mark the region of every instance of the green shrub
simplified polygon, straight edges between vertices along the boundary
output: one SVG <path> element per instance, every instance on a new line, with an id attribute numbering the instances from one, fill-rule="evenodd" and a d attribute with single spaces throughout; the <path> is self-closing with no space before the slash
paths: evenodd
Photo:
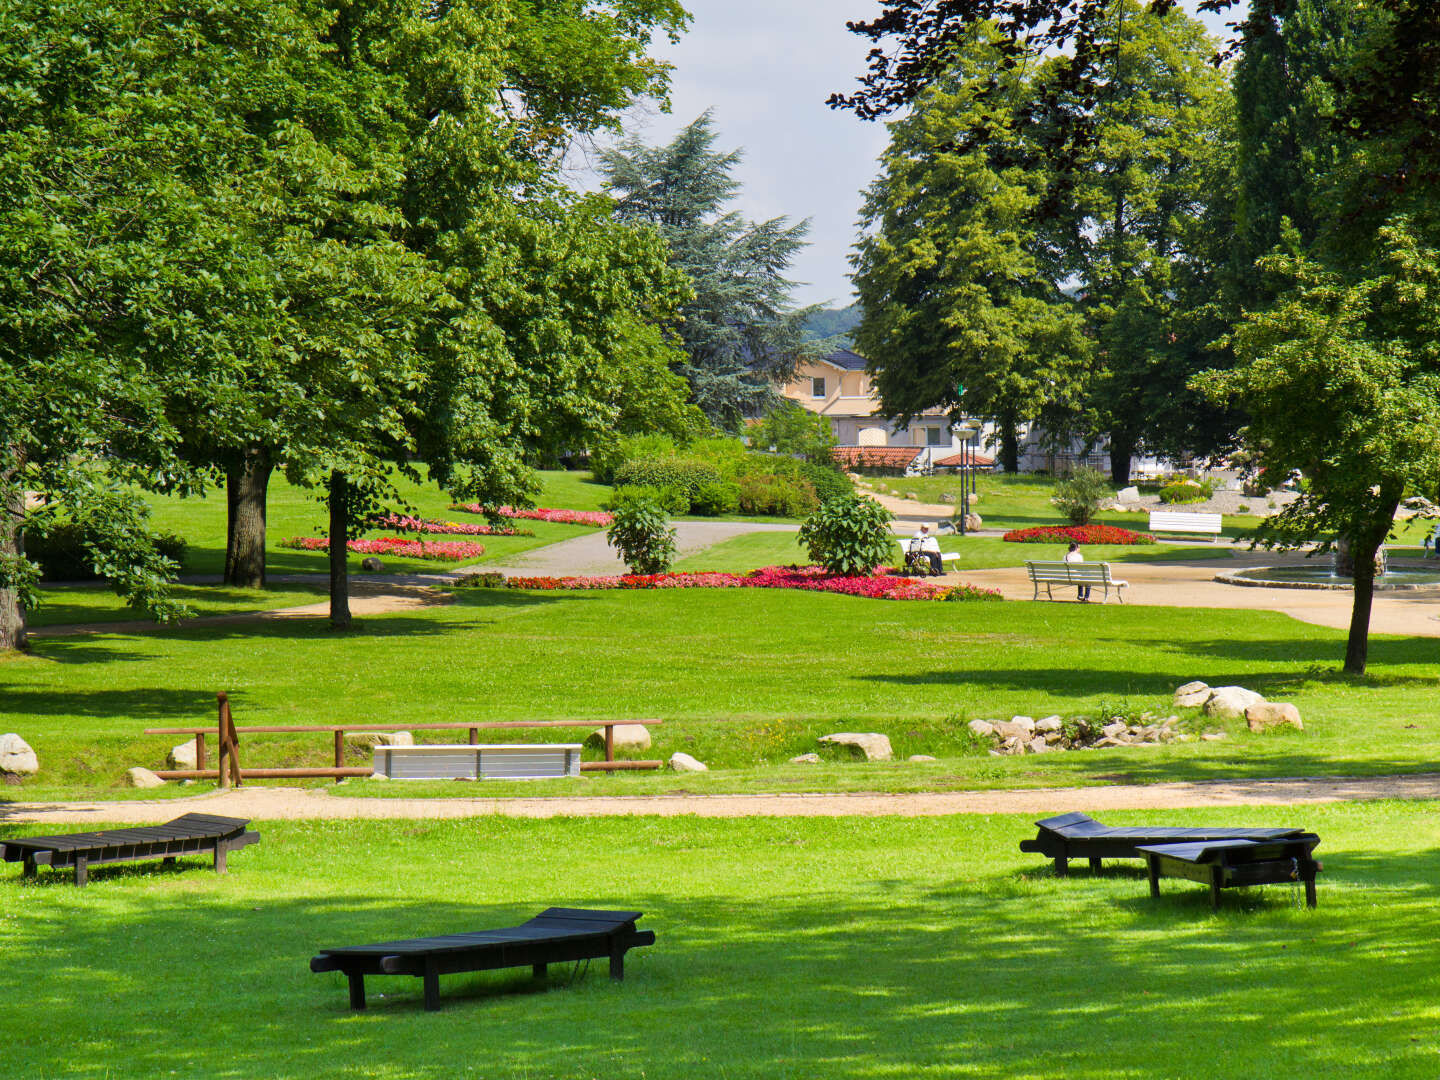
<path id="1" fill-rule="evenodd" d="M 452 580 L 451 587 L 457 588 L 506 588 L 506 580 L 504 574 L 497 571 L 487 571 L 467 574 Z"/>
<path id="2" fill-rule="evenodd" d="M 858 496 L 852 493 L 826 502 L 802 524 L 799 536 L 813 560 L 833 573 L 848 576 L 870 575 L 876 566 L 888 562 L 894 554 L 894 544 L 888 527 L 892 519 L 891 513 L 874 500 Z"/>
<path id="3" fill-rule="evenodd" d="M 718 469 L 711 463 L 686 456 L 666 457 L 639 457 L 629 460 L 614 471 L 615 486 L 642 486 L 660 489 L 674 489 L 685 497 L 685 505 L 675 512 L 686 512 L 695 494 L 703 485 L 717 483 L 723 479 Z"/>
<path id="4" fill-rule="evenodd" d="M 814 511 L 820 504 L 813 487 L 806 480 L 791 480 L 774 476 L 751 474 L 740 478 L 738 508 L 745 514 L 761 516 L 802 517 Z"/>
<path id="5" fill-rule="evenodd" d="M 661 487 L 645 484 L 626 484 L 615 487 L 611 494 L 602 504 L 602 509 L 614 511 L 626 503 L 638 500 L 652 501 L 668 514 L 686 514 L 690 507 L 690 497 L 683 491 L 671 486 Z"/>
<path id="6" fill-rule="evenodd" d="M 1208 481 L 1199 482 L 1188 479 L 1180 479 L 1168 483 L 1160 492 L 1161 502 L 1168 504 L 1181 504 L 1203 502 L 1213 494 L 1213 484 Z"/>
<path id="7" fill-rule="evenodd" d="M 788 455 L 799 455 L 809 462 L 823 465 L 831 461 L 831 450 L 837 444 L 828 418 L 805 408 L 796 402 L 787 400 L 779 403 L 746 431 L 753 445 L 760 449 Z"/>
<path id="8" fill-rule="evenodd" d="M 628 497 L 613 508 L 614 519 L 606 534 L 608 544 L 617 549 L 633 574 L 660 574 L 668 570 L 675 557 L 675 531 L 668 527 L 663 508 L 656 502 L 646 497 Z"/>
<path id="9" fill-rule="evenodd" d="M 724 480 L 703 482 L 696 492 L 691 496 L 689 510 L 696 515 L 712 517 L 733 513 L 739 508 L 740 490 L 738 485 Z"/>
<path id="10" fill-rule="evenodd" d="M 50 582 L 61 581 L 92 581 L 101 579 L 93 567 L 91 557 L 85 548 L 86 534 L 80 526 L 73 524 L 53 525 L 46 533 L 27 533 L 25 540 L 26 556 L 41 566 L 41 580 Z M 158 553 L 178 564 L 183 563 L 186 541 L 177 535 L 165 533 L 155 536 L 155 546 Z"/>
<path id="11" fill-rule="evenodd" d="M 619 436 L 591 450 L 590 455 L 590 465 L 595 478 L 599 482 L 609 484 L 615 482 L 615 473 L 624 463 L 637 458 L 661 458 L 674 456 L 677 452 L 676 442 L 668 436 L 661 434 Z"/>
<path id="12" fill-rule="evenodd" d="M 831 499 L 853 494 L 854 490 L 852 483 L 844 473 L 832 465 L 816 464 L 808 461 L 801 463 L 800 475 L 811 484 L 815 491 L 817 497 L 822 503 Z"/>
<path id="13" fill-rule="evenodd" d="M 1114 497 L 1114 493 L 1109 481 L 1100 471 L 1082 466 L 1074 470 L 1071 475 L 1057 484 L 1051 500 L 1073 525 L 1088 525 L 1103 502 Z"/>

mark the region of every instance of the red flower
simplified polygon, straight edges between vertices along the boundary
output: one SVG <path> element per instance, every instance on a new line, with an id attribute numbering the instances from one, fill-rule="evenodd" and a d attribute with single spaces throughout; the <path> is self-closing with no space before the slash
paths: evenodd
<path id="1" fill-rule="evenodd" d="M 1083 526 L 1061 526 L 1035 527 L 1009 531 L 1002 536 L 1003 541 L 1022 543 L 1052 543 L 1072 541 L 1082 544 L 1133 545 L 1154 544 L 1154 536 L 1114 526 L 1104 525 L 1087 525 Z"/>

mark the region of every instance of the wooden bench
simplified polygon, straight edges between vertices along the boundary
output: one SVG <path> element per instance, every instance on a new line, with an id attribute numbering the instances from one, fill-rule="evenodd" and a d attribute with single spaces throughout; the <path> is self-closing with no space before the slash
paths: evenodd
<path id="1" fill-rule="evenodd" d="M 191 813 L 175 819 L 165 825 L 14 839 L 0 843 L 0 855 L 6 862 L 23 861 L 22 878 L 34 878 L 41 864 L 57 869 L 72 868 L 76 886 L 84 886 L 88 879 L 88 868 L 94 865 L 159 858 L 172 865 L 179 855 L 213 852 L 215 872 L 225 874 L 227 853 L 257 842 L 261 838 L 257 832 L 247 830 L 248 820 Z"/>
<path id="2" fill-rule="evenodd" d="M 582 744 L 531 744 L 375 746 L 374 777 L 390 779 L 502 779 L 519 780 L 580 777 Z"/>
<path id="3" fill-rule="evenodd" d="M 1212 541 L 1218 540 L 1222 530 L 1222 515 L 1217 513 L 1200 513 L 1169 511 L 1151 511 L 1149 515 L 1149 531 L 1154 534 L 1185 535 L 1210 535 Z"/>
<path id="4" fill-rule="evenodd" d="M 623 979 L 624 957 L 629 948 L 652 945 L 656 937 L 652 931 L 638 931 L 634 925 L 642 913 L 561 908 L 550 908 L 518 927 L 321 950 L 310 962 L 311 972 L 342 971 L 348 978 L 351 1009 L 365 1009 L 364 976 L 399 973 L 422 978 L 425 1009 L 439 1009 L 438 975 L 531 965 L 534 978 L 544 978 L 549 963 L 562 963 L 594 958 L 608 958 L 611 979 Z"/>
<path id="5" fill-rule="evenodd" d="M 1146 858 L 1151 897 L 1158 898 L 1160 877 L 1188 879 L 1210 885 L 1212 907 L 1218 909 L 1222 888 L 1293 882 L 1304 884 L 1307 907 L 1315 908 L 1316 902 L 1315 874 L 1324 867 L 1311 856 L 1320 839 L 1315 834 L 1303 833 L 1297 836 L 1272 839 L 1227 839 L 1143 846 L 1137 849 Z"/>
<path id="6" fill-rule="evenodd" d="M 901 546 L 904 565 L 907 570 L 917 570 L 926 573 L 930 573 L 930 563 L 927 556 L 920 552 L 912 552 L 910 546 L 913 539 L 896 538 L 896 542 Z M 949 552 L 941 551 L 940 556 L 943 565 L 947 562 L 961 560 L 961 552 Z"/>
<path id="7" fill-rule="evenodd" d="M 1052 590 L 1055 585 L 1078 587 L 1098 587 L 1104 590 L 1102 603 L 1108 600 L 1111 589 L 1115 590 L 1118 600 L 1123 604 L 1123 590 L 1128 585 L 1127 581 L 1112 579 L 1109 563 L 1072 563 L 1060 561 L 1027 561 L 1026 566 L 1030 581 L 1036 590 L 1031 600 L 1038 600 L 1039 588 L 1043 585 L 1047 590 L 1047 599 L 1054 599 Z"/>
<path id="8" fill-rule="evenodd" d="M 1067 876 L 1070 858 L 1088 858 L 1091 870 L 1100 870 L 1104 858 L 1146 858 L 1142 850 L 1145 846 L 1239 839 L 1264 841 L 1305 836 L 1303 829 L 1267 827 L 1253 828 L 1229 827 L 1159 827 L 1153 826 L 1119 827 L 1106 826 L 1080 811 L 1036 821 L 1038 832 L 1036 838 L 1020 841 L 1021 852 L 1039 853 L 1053 859 L 1057 876 Z"/>

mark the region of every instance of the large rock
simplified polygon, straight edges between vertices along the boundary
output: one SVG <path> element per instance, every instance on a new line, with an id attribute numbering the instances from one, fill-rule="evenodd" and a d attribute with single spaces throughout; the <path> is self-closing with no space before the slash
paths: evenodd
<path id="1" fill-rule="evenodd" d="M 1242 718 L 1251 706 L 1264 703 L 1265 699 L 1259 694 L 1239 686 L 1228 686 L 1214 689 L 1205 702 L 1204 709 L 1207 716 L 1224 719 Z"/>
<path id="2" fill-rule="evenodd" d="M 972 512 L 964 515 L 964 526 L 967 532 L 972 532 L 980 530 L 983 526 L 983 521 L 981 517 L 978 513 Z"/>
<path id="3" fill-rule="evenodd" d="M 379 746 L 414 746 L 413 734 L 407 731 L 385 732 L 355 731 L 345 733 L 344 741 L 346 746 L 362 750 L 367 750 Z"/>
<path id="4" fill-rule="evenodd" d="M 1298 710 L 1293 704 L 1277 702 L 1264 702 L 1248 707 L 1245 714 L 1249 730 L 1256 733 L 1279 727 L 1289 727 L 1303 731 L 1303 724 Z"/>
<path id="5" fill-rule="evenodd" d="M 1132 502 L 1137 502 L 1140 498 L 1140 493 L 1138 487 L 1132 485 L 1124 488 L 1117 492 L 1115 496 L 1116 501 L 1121 503 Z"/>
<path id="6" fill-rule="evenodd" d="M 817 753 L 806 753 L 791 758 L 789 763 L 804 764 L 818 764 L 822 761 Z"/>
<path id="7" fill-rule="evenodd" d="M 33 749 L 17 733 L 0 734 L 0 773 L 23 776 L 36 774 L 39 770 L 38 759 Z"/>
<path id="8" fill-rule="evenodd" d="M 690 755 L 680 752 L 674 752 L 669 760 L 669 767 L 677 771 L 692 772 L 703 772 L 708 771 L 708 767 Z"/>
<path id="9" fill-rule="evenodd" d="M 915 754 L 906 759 L 910 762 L 919 763 L 935 762 L 938 760 L 935 756 L 920 754 Z"/>
<path id="10" fill-rule="evenodd" d="M 1053 733 L 1062 731 L 1063 723 L 1061 717 L 1057 715 L 1052 715 L 1041 719 L 1035 723 L 1035 732 L 1043 734 Z"/>
<path id="11" fill-rule="evenodd" d="M 984 720 L 977 719 L 969 721 L 967 726 L 974 735 L 982 738 L 994 735 L 996 731 L 994 724 Z"/>
<path id="12" fill-rule="evenodd" d="M 198 768 L 196 744 L 192 739 L 171 748 L 167 756 L 167 764 L 170 769 L 181 770 L 194 770 Z"/>
<path id="13" fill-rule="evenodd" d="M 841 732 L 820 737 L 818 741 L 822 744 L 849 747 L 856 756 L 860 756 L 869 761 L 887 761 L 892 759 L 892 748 L 887 736 L 877 733 L 861 733 Z"/>
<path id="14" fill-rule="evenodd" d="M 632 724 L 614 724 L 613 746 L 617 749 L 634 749 L 641 750 L 651 748 L 651 739 L 648 728 L 644 725 Z M 605 730 L 602 726 L 593 732 L 585 739 L 585 745 L 593 747 L 603 747 L 605 743 Z"/>
<path id="15" fill-rule="evenodd" d="M 1174 707 L 1182 707 L 1186 708 L 1203 706 L 1212 692 L 1210 687 L 1206 683 L 1199 681 L 1192 681 L 1176 689 L 1174 697 Z"/>
<path id="16" fill-rule="evenodd" d="M 361 570 L 365 572 L 376 573 L 383 571 L 384 567 L 382 560 L 374 556 L 368 556 L 361 560 Z"/>
<path id="17" fill-rule="evenodd" d="M 157 788 L 165 785 L 166 781 L 159 777 L 152 771 L 142 767 L 134 767 L 127 770 L 126 779 L 128 786 L 136 788 Z"/>

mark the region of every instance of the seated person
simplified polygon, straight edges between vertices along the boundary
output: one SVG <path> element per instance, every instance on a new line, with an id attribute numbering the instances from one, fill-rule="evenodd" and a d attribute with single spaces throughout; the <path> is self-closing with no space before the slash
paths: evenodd
<path id="1" fill-rule="evenodd" d="M 922 524 L 910 543 L 909 552 L 912 558 L 921 557 L 928 559 L 932 574 L 939 576 L 942 572 L 942 560 L 938 540 L 930 534 L 928 525 Z"/>

